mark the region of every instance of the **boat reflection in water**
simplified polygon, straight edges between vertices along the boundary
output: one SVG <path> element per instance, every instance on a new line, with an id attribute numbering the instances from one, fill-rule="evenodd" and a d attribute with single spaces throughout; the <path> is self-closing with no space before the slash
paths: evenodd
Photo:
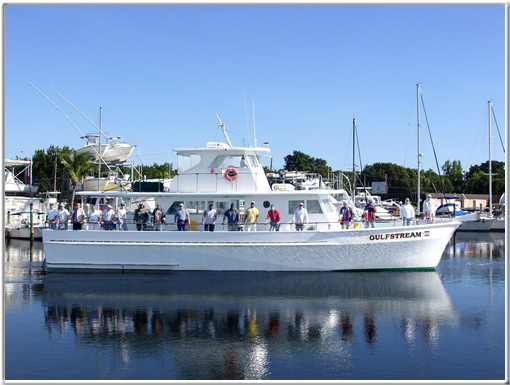
<path id="1" fill-rule="evenodd" d="M 166 354 L 172 357 L 179 379 L 268 379 L 271 360 L 292 355 L 295 349 L 319 349 L 326 359 L 341 367 L 348 367 L 352 356 L 349 352 L 359 343 L 370 345 L 376 344 L 381 336 L 393 335 L 395 327 L 405 344 L 412 344 L 417 335 L 426 335 L 426 344 L 432 346 L 437 342 L 438 326 L 457 324 L 458 317 L 436 271 L 424 272 L 314 272 L 310 273 L 258 272 L 180 272 L 169 274 L 79 274 L 49 273 L 46 278 L 42 300 L 48 332 L 54 334 L 73 331 L 78 342 L 85 347 L 101 346 L 101 354 L 116 354 L 127 365 L 133 356 Z"/>

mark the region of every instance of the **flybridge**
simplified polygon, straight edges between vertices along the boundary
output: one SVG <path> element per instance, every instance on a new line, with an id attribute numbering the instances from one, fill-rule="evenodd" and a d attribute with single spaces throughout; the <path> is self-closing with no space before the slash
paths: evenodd
<path id="1" fill-rule="evenodd" d="M 221 192 L 225 193 L 242 192 L 270 192 L 270 187 L 266 176 L 257 154 L 270 152 L 269 147 L 233 147 L 225 130 L 225 126 L 218 117 L 226 142 L 208 142 L 205 148 L 180 148 L 174 149 L 178 156 L 178 174 L 172 181 L 169 192 L 188 193 L 200 193 Z"/>

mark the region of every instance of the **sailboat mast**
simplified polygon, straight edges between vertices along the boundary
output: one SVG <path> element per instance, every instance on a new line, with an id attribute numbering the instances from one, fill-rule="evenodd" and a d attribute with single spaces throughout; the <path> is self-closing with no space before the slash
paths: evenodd
<path id="1" fill-rule="evenodd" d="M 101 172 L 102 154 L 103 156 L 101 149 L 101 135 L 102 129 L 101 131 L 102 117 L 102 107 L 100 107 L 100 113 L 99 132 L 99 157 L 98 176 L 98 190 L 96 191 L 100 191 L 100 185 L 101 181 L 100 178 Z"/>
<path id="2" fill-rule="evenodd" d="M 489 213 L 489 217 L 492 217 L 492 162 L 491 141 L 491 110 L 492 108 L 490 100 L 488 103 L 488 109 L 489 115 L 488 113 L 489 127 Z"/>
<path id="3" fill-rule="evenodd" d="M 417 169 L 418 173 L 417 182 L 417 214 L 421 213 L 420 212 L 420 187 L 421 183 L 420 178 L 420 167 L 421 159 L 420 136 L 420 83 L 417 83 L 417 127 L 418 149 L 418 158 Z"/>
<path id="4" fill-rule="evenodd" d="M 356 174 L 355 155 L 355 151 L 356 131 L 356 120 L 357 119 L 353 118 L 353 173 L 352 192 L 352 200 L 354 205 L 355 199 L 355 194 L 356 186 L 355 188 L 356 182 Z"/>

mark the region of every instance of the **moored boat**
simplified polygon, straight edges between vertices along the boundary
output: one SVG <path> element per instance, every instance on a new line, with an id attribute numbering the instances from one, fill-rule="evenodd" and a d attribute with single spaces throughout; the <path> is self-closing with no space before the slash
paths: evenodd
<path id="1" fill-rule="evenodd" d="M 65 231 L 44 230 L 43 237 L 47 268 L 51 270 L 68 269 L 160 270 L 311 271 L 392 269 L 434 269 L 438 264 L 444 249 L 459 223 L 448 221 L 441 223 L 399 227 L 395 222 L 382 224 L 372 228 L 342 230 L 337 212 L 330 195 L 345 195 L 345 191 L 324 189 L 306 190 L 271 190 L 258 155 L 269 152 L 269 147 L 233 147 L 221 123 L 226 143 L 208 143 L 206 148 L 183 148 L 175 149 L 179 159 L 179 173 L 170 183 L 169 192 L 83 192 L 76 195 L 105 198 L 115 207 L 134 197 L 146 199 L 153 198 L 156 204 L 161 204 L 170 223 L 161 231 Z M 215 231 L 174 231 L 173 217 L 181 204 L 185 207 L 196 230 L 208 206 L 213 205 L 218 214 Z M 243 220 L 250 201 L 260 212 L 255 231 L 227 231 L 227 226 L 222 226 L 225 212 L 232 204 L 240 213 L 241 221 L 237 229 L 245 230 Z M 267 212 L 273 203 L 281 215 L 280 231 L 270 231 L 265 223 Z M 294 214 L 302 202 L 308 213 L 308 218 L 302 223 L 305 231 L 295 231 Z"/>

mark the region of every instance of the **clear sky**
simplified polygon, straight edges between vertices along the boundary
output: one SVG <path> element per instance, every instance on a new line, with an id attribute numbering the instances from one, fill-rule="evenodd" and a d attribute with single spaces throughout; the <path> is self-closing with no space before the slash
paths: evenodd
<path id="1" fill-rule="evenodd" d="M 14 5 L 4 5 L 4 141 L 5 158 L 32 156 L 37 149 L 47 149 L 50 145 L 80 148 L 84 143 L 76 129 L 57 109 L 27 82 L 32 83 L 59 106 L 84 134 L 98 131 L 52 89 L 60 93 L 97 125 L 102 106 L 102 128 L 108 134 L 137 144 L 132 160 L 146 164 L 170 162 L 178 167 L 173 148 L 205 146 L 208 141 L 224 141 L 215 113 L 220 116 L 235 147 L 254 138 L 254 120 L 258 145 L 269 141 L 275 169 L 283 168 L 285 156 L 296 150 L 325 161 L 335 170 L 352 170 L 352 123 L 356 119 L 363 166 L 379 162 L 389 162 L 408 167 L 417 167 L 417 83 L 421 84 L 426 113 L 440 167 L 446 161 L 460 160 L 464 170 L 488 160 L 488 101 L 492 101 L 497 123 L 506 147 L 505 116 L 506 101 L 505 74 L 505 5 L 100 5 Z M 437 171 L 424 112 L 421 107 L 422 168 Z M 492 158 L 503 162 L 506 158 L 493 120 Z"/>

